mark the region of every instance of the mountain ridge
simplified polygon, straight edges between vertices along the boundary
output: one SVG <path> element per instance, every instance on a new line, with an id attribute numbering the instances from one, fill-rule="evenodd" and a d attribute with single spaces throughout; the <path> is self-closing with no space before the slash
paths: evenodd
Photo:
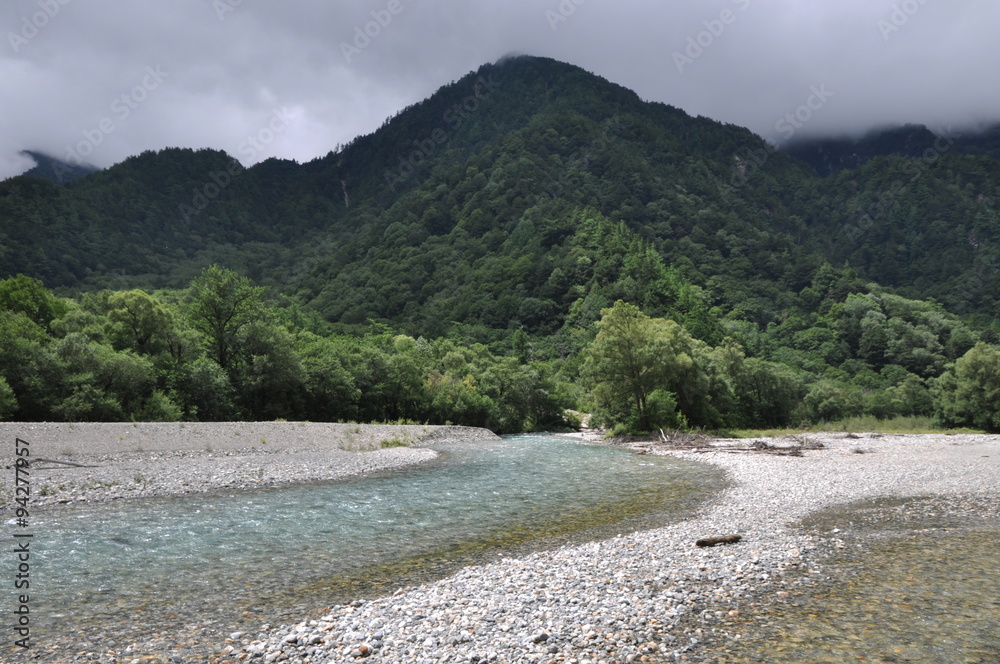
<path id="1" fill-rule="evenodd" d="M 224 151 L 182 148 L 148 151 L 64 185 L 29 176 L 0 181 L 0 278 L 0 297 L 0 415 L 34 419 L 320 419 L 450 421 L 511 431 L 566 425 L 565 408 L 590 411 L 596 420 L 630 431 L 659 427 L 783 426 L 860 416 L 931 418 L 957 425 L 998 427 L 985 367 L 1000 367 L 1000 323 L 995 315 L 1000 289 L 1000 162 L 987 154 L 923 153 L 928 137 L 919 127 L 870 141 L 881 153 L 825 176 L 747 130 L 639 99 L 634 93 L 565 63 L 521 56 L 481 67 L 387 120 L 380 129 L 307 164 L 274 158 L 245 168 Z M 640 333 L 637 349 L 654 361 L 656 383 L 610 384 L 621 324 Z"/>
<path id="2" fill-rule="evenodd" d="M 927 129 L 907 128 L 902 135 L 910 156 L 877 154 L 850 169 L 833 169 L 824 180 L 806 162 L 774 149 L 747 129 L 688 114 L 667 104 L 644 102 L 636 93 L 567 63 L 519 55 L 486 64 L 387 119 L 379 129 L 305 164 L 272 158 L 245 169 L 223 151 L 176 148 L 143 153 L 61 188 L 30 184 L 22 177 L 0 183 L 0 218 L 5 220 L 6 275 L 22 272 L 54 286 L 94 288 L 114 284 L 177 288 L 212 261 L 226 264 L 305 302 L 331 321 L 375 319 L 410 324 L 428 317 L 405 312 L 442 298 L 409 276 L 381 284 L 372 266 L 444 280 L 442 268 L 427 256 L 483 270 L 484 256 L 531 249 L 539 260 L 558 248 L 551 239 L 573 237 L 572 221 L 594 214 L 626 229 L 656 250 L 668 266 L 706 292 L 717 307 L 761 324 L 780 319 L 782 295 L 804 289 L 822 264 L 852 265 L 866 277 L 918 298 L 935 297 L 965 314 L 988 310 L 994 300 L 992 278 L 986 275 L 981 297 L 954 292 L 966 266 L 980 274 L 995 254 L 996 172 L 992 158 L 944 152 L 930 164 L 920 153 Z M 938 232 L 933 251 L 923 241 L 925 221 L 906 212 L 926 203 L 931 190 L 950 200 L 949 210 L 963 209 L 956 232 Z M 561 318 L 571 315 L 566 297 L 538 298 L 539 285 L 526 285 L 518 298 L 555 301 Z M 898 151 L 899 135 L 882 133 L 867 144 Z M 943 249 L 950 261 L 919 267 Z M 530 238 L 544 236 L 518 246 L 506 236 Z M 885 249 L 902 244 L 907 248 L 898 257 Z M 397 293 L 409 293 L 404 307 Z M 475 319 L 468 311 L 455 320 Z"/>
<path id="3" fill-rule="evenodd" d="M 76 165 L 71 164 L 42 152 L 25 149 L 19 154 L 27 156 L 35 161 L 35 166 L 20 175 L 45 179 L 58 184 L 64 184 L 76 180 L 99 170 L 97 166 L 85 163 Z"/>

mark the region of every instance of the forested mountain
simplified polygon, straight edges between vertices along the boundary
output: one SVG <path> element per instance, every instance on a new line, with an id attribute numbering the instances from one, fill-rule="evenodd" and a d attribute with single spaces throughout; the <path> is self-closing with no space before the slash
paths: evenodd
<path id="1" fill-rule="evenodd" d="M 992 125 L 983 130 L 970 130 L 951 126 L 939 128 L 935 133 L 925 126 L 911 124 L 893 128 L 872 131 L 858 138 L 827 138 L 798 140 L 783 148 L 785 152 L 809 164 L 819 174 L 825 176 L 844 169 L 854 169 L 879 156 L 897 156 L 930 161 L 945 153 L 1000 158 L 1000 125 Z"/>
<path id="2" fill-rule="evenodd" d="M 758 323 L 780 314 L 779 292 L 800 292 L 823 262 L 854 267 L 861 276 L 918 298 L 933 297 L 961 314 L 993 311 L 998 174 L 994 159 L 941 152 L 928 159 L 923 153 L 936 139 L 926 129 L 911 127 L 870 138 L 866 154 L 883 154 L 825 180 L 744 129 L 688 115 L 673 107 L 643 102 L 633 93 L 570 65 L 539 58 L 517 57 L 484 67 L 388 120 L 380 130 L 303 166 L 275 158 L 245 170 L 221 151 L 173 149 L 139 155 L 62 188 L 24 176 L 0 183 L 3 274 L 25 273 L 52 287 L 183 286 L 210 262 L 225 264 L 307 301 L 329 320 L 358 324 L 372 318 L 420 327 L 420 320 L 479 322 L 495 328 L 498 320 L 513 321 L 525 299 L 534 298 L 563 317 L 568 313 L 569 286 L 585 287 L 588 274 L 566 276 L 569 244 L 581 217 L 595 213 L 649 242 L 665 260 L 727 310 L 739 308 Z M 513 266 L 521 258 L 533 274 Z"/>
<path id="3" fill-rule="evenodd" d="M 285 312 L 267 318 L 290 334 L 359 335 L 379 330 L 379 352 L 410 357 L 413 347 L 384 334 L 471 344 L 537 368 L 564 406 L 595 406 L 611 421 L 652 422 L 639 400 L 631 411 L 600 401 L 617 392 L 600 387 L 592 352 L 600 324 L 617 300 L 640 308 L 616 314 L 702 363 L 686 384 L 655 388 L 659 412 L 680 413 L 686 424 L 782 423 L 794 418 L 821 419 L 858 413 L 931 414 L 930 384 L 980 341 L 996 342 L 999 168 L 985 135 L 976 148 L 926 150 L 938 138 L 912 126 L 840 149 L 836 163 L 820 176 L 810 164 L 772 148 L 749 131 L 653 102 L 571 65 L 535 57 L 513 57 L 482 67 L 386 121 L 380 129 L 307 164 L 272 159 L 245 169 L 222 151 L 181 149 L 148 152 L 61 186 L 26 175 L 0 183 L 0 276 L 23 274 L 64 295 L 89 292 L 78 305 L 102 323 L 66 327 L 56 313 L 41 325 L 49 336 L 91 329 L 91 341 L 112 343 L 92 330 L 115 327 L 110 289 L 181 289 L 206 278 L 205 268 L 216 263 L 266 288 L 271 305 Z M 200 300 L 192 290 L 157 296 L 182 326 L 237 393 L 246 393 L 250 360 L 229 367 L 188 308 Z M 260 411 L 252 399 L 231 401 L 230 416 L 293 414 L 319 420 L 304 382 L 286 409 Z M 424 350 L 414 375 L 459 381 L 465 374 L 447 369 L 451 346 Z M 175 372 L 156 389 L 190 418 L 198 410 Z M 353 405 L 364 416 L 446 417 L 426 404 L 406 410 Z M 116 351 L 148 352 L 119 335 Z M 553 421 L 550 409 L 511 422 Z M 717 408 L 693 409 L 704 398 L 715 399 Z M 641 321 L 675 320 L 678 329 Z M 312 345 L 294 346 L 300 360 Z"/>
<path id="4" fill-rule="evenodd" d="M 35 166 L 23 174 L 25 176 L 46 179 L 58 184 L 63 184 L 77 180 L 100 169 L 90 164 L 71 164 L 45 154 L 28 150 L 24 150 L 20 153 L 31 158 L 35 161 Z"/>

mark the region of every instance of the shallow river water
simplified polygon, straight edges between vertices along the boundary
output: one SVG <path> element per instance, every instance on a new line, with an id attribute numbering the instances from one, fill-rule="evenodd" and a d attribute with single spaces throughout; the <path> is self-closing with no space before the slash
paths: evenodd
<path id="1" fill-rule="evenodd" d="M 66 661 L 78 653 L 132 650 L 125 661 L 168 648 L 185 656 L 184 662 L 202 661 L 221 648 L 223 637 L 236 630 L 257 633 L 264 622 L 273 625 L 301 620 L 335 603 L 390 592 L 403 585 L 439 577 L 461 565 L 563 543 L 594 539 L 661 524 L 693 512 L 701 501 L 723 486 L 722 472 L 708 466 L 661 457 L 641 456 L 608 446 L 590 445 L 552 436 L 515 436 L 496 441 L 438 445 L 442 457 L 426 466 L 366 478 L 236 494 L 216 494 L 42 512 L 33 520 L 37 534 L 33 543 L 33 640 L 47 661 Z"/>
<path id="2" fill-rule="evenodd" d="M 1000 520 L 995 519 L 995 509 L 974 498 L 917 498 L 867 501 L 820 512 L 806 520 L 802 527 L 828 538 L 832 554 L 823 562 L 822 580 L 810 582 L 784 596 L 780 596 L 730 627 L 741 633 L 741 645 L 720 647 L 706 660 L 722 664 L 752 663 L 841 664 L 856 662 L 906 664 L 1000 664 Z"/>

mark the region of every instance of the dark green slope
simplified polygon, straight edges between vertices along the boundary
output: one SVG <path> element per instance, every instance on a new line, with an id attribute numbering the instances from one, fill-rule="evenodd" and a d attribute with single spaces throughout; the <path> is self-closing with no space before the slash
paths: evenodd
<path id="1" fill-rule="evenodd" d="M 873 131 L 858 138 L 813 138 L 796 141 L 782 148 L 784 152 L 810 165 L 816 172 L 824 177 L 845 169 L 855 169 L 880 156 L 896 156 L 931 161 L 945 154 L 977 156 L 1000 158 L 1000 124 L 990 126 L 983 129 L 969 129 L 950 127 L 940 127 L 936 133 L 923 125 L 909 124 L 898 127 Z"/>
<path id="2" fill-rule="evenodd" d="M 945 155 L 935 162 L 888 157 L 878 158 L 856 170 L 841 172 L 823 184 L 820 206 L 832 211 L 821 223 L 831 244 L 828 252 L 834 262 L 848 262 L 873 280 L 916 298 L 935 298 L 955 313 L 995 312 L 1000 285 L 996 267 L 1000 258 L 1000 169 L 996 160 L 986 157 Z"/>
<path id="3" fill-rule="evenodd" d="M 36 162 L 35 166 L 23 174 L 24 176 L 45 179 L 58 184 L 64 184 L 75 181 L 100 169 L 90 164 L 73 165 L 37 151 L 25 150 L 21 153 L 28 156 Z"/>
<path id="4" fill-rule="evenodd" d="M 760 318 L 775 314 L 777 293 L 805 286 L 821 258 L 807 251 L 808 230 L 782 201 L 782 181 L 809 178 L 807 169 L 784 155 L 769 151 L 763 141 L 745 129 L 691 116 L 667 105 L 643 103 L 634 93 L 571 66 L 540 58 L 514 58 L 486 67 L 401 114 L 373 136 L 363 137 L 327 162 L 338 161 L 337 179 L 375 185 L 370 197 L 354 189 L 351 228 L 322 235 L 306 256 L 310 271 L 301 282 L 308 297 L 332 319 L 356 324 L 368 318 L 402 320 L 424 331 L 423 320 L 515 327 L 543 317 L 556 328 L 594 276 L 585 271 L 573 279 L 568 261 L 580 220 L 598 218 L 619 223 L 655 248 L 688 280 L 714 289 L 722 305 L 749 305 Z M 412 167 L 404 163 L 426 138 L 445 127 L 464 97 L 471 113 Z M 359 149 L 382 161 L 379 167 L 353 157 Z M 473 90 L 490 85 L 490 93 L 474 99 Z"/>
<path id="5" fill-rule="evenodd" d="M 630 235 L 643 238 L 689 279 L 706 286 L 713 278 L 732 284 L 752 276 L 766 292 L 773 289 L 767 282 L 785 279 L 800 287 L 808 282 L 810 260 L 789 231 L 798 230 L 797 222 L 767 189 L 776 179 L 769 171 L 800 168 L 778 154 L 764 169 L 761 188 L 743 187 L 732 166 L 690 146 L 700 140 L 735 146 L 721 151 L 723 158 L 741 145 L 762 147 L 761 141 L 742 129 L 689 118 L 685 124 L 688 141 L 666 128 L 662 118 L 676 113 L 662 106 L 638 105 L 632 113 L 615 104 L 592 117 L 570 110 L 535 115 L 524 128 L 507 134 L 465 159 L 436 167 L 418 188 L 399 197 L 383 214 L 353 217 L 364 223 L 349 237 L 342 236 L 334 259 L 320 262 L 314 278 L 304 282 L 318 307 L 334 319 L 360 323 L 369 317 L 393 319 L 431 313 L 434 320 L 476 322 L 492 328 L 525 325 L 540 317 L 522 308 L 550 312 L 546 319 L 557 325 L 575 299 L 586 295 L 593 273 L 581 269 L 576 243 L 590 241 L 579 234 L 583 219 L 620 222 Z M 719 140 L 698 139 L 701 133 L 714 133 Z"/>
<path id="6" fill-rule="evenodd" d="M 216 261 L 304 302 L 332 322 L 362 326 L 370 319 L 388 322 L 415 334 L 442 334 L 461 326 L 477 331 L 525 329 L 542 334 L 586 325 L 619 296 L 644 304 L 653 314 L 677 316 L 711 337 L 706 308 L 763 326 L 784 317 L 824 264 L 849 265 L 861 275 L 919 298 L 932 296 L 963 314 L 989 312 L 995 301 L 997 161 L 989 156 L 969 156 L 957 149 L 931 162 L 919 150 L 927 136 L 917 128 L 883 139 L 873 151 L 903 152 L 904 156 L 870 158 L 823 180 L 805 163 L 773 149 L 746 129 L 688 115 L 665 104 L 643 102 L 635 93 L 570 65 L 543 58 L 513 57 L 480 68 L 386 121 L 380 129 L 306 165 L 272 159 L 245 170 L 220 151 L 176 149 L 140 155 L 62 188 L 24 176 L 0 183 L 0 249 L 4 275 L 21 272 L 41 279 L 52 288 L 184 286 L 203 266 Z"/>

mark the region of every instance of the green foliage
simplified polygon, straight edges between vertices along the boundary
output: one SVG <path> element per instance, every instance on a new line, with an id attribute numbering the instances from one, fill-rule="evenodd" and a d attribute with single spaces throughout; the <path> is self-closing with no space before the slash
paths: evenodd
<path id="1" fill-rule="evenodd" d="M 747 357 L 733 374 L 733 390 L 737 397 L 736 416 L 739 426 L 752 427 L 780 428 L 795 424 L 794 417 L 801 404 L 806 391 L 805 384 L 802 374 L 784 365 Z"/>
<path id="2" fill-rule="evenodd" d="M 935 382 L 934 390 L 939 418 L 949 426 L 967 426 L 995 432 L 1000 431 L 1000 349 L 980 342 L 964 355 Z"/>
<path id="3" fill-rule="evenodd" d="M 183 420 L 183 409 L 173 401 L 169 396 L 158 390 L 154 390 L 148 398 L 144 400 L 140 408 L 133 412 L 131 418 L 136 421 L 149 422 L 174 422 Z"/>
<path id="4" fill-rule="evenodd" d="M 93 341 L 78 333 L 72 333 L 53 343 L 51 349 L 58 365 L 62 386 L 61 402 L 54 407 L 61 419 L 69 420 L 118 421 L 128 419 L 130 414 L 141 408 L 143 401 L 151 395 L 155 381 L 155 369 L 150 361 L 129 351 L 115 352 L 113 348 Z"/>
<path id="5" fill-rule="evenodd" d="M 108 299 L 107 304 L 108 308 L 107 317 L 110 324 L 108 335 L 116 348 L 129 348 L 141 354 L 152 354 L 165 348 L 171 335 L 172 321 L 167 309 L 154 298 L 139 289 L 131 291 L 114 293 Z"/>
<path id="6" fill-rule="evenodd" d="M 17 400 L 14 392 L 4 377 L 0 376 L 0 421 L 7 420 L 17 411 Z"/>
<path id="7" fill-rule="evenodd" d="M 938 417 L 958 424 L 979 421 L 988 385 L 966 359 L 980 341 L 1000 343 L 996 267 L 1000 257 L 1000 175 L 994 150 L 973 150 L 965 143 L 926 159 L 927 131 L 913 127 L 864 142 L 856 162 L 839 164 L 825 180 L 745 130 L 656 104 L 572 66 L 541 58 L 517 57 L 483 67 L 397 115 L 377 131 L 306 165 L 272 159 L 245 170 L 220 151 L 175 149 L 145 153 L 61 187 L 29 176 L 0 182 L 1 268 L 0 292 L 0 416 L 21 419 L 276 419 L 450 422 L 484 425 L 502 432 L 566 427 L 565 409 L 594 407 L 596 418 L 626 430 L 681 426 L 784 426 L 850 417 Z M 441 125 L 443 114 L 474 92 L 483 78 L 497 83 L 460 126 Z M 400 170 L 415 141 L 439 131 L 448 134 L 422 162 Z M 213 199 L 195 202 L 194 193 L 224 176 L 227 183 Z M 830 153 L 853 158 L 848 145 Z"/>
<path id="8" fill-rule="evenodd" d="M 349 345 L 342 339 L 319 337 L 311 332 L 299 332 L 296 342 L 304 374 L 305 388 L 302 401 L 303 418 L 312 421 L 345 421 L 358 419 L 357 406 L 361 398 L 361 391 L 356 387 L 354 375 L 350 370 Z"/>
<path id="9" fill-rule="evenodd" d="M 205 357 L 200 357 L 181 366 L 173 373 L 172 381 L 177 391 L 181 396 L 186 419 L 198 421 L 226 421 L 239 418 L 235 400 L 235 390 L 225 371 L 212 359 Z"/>
<path id="10" fill-rule="evenodd" d="M 11 278 L 0 280 L 0 309 L 23 314 L 32 321 L 43 327 L 48 327 L 53 320 L 65 314 L 67 309 L 67 305 L 45 288 L 42 281 L 19 274 Z"/>
<path id="11" fill-rule="evenodd" d="M 620 300 L 589 324 L 583 314 L 602 286 L 592 281 L 590 295 L 576 301 L 573 317 L 554 335 L 533 337 L 520 328 L 496 349 L 470 340 L 413 338 L 377 323 L 366 336 L 319 335 L 266 308 L 263 289 L 230 271 L 210 267 L 193 283 L 191 305 L 178 309 L 181 292 L 105 291 L 64 303 L 61 316 L 48 321 L 48 331 L 16 306 L 0 312 L 0 417 L 24 419 L 177 421 L 182 420 L 274 419 L 412 421 L 485 426 L 499 432 L 566 428 L 575 424 L 564 412 L 591 400 L 596 420 L 623 432 L 684 427 L 774 427 L 866 416 L 878 418 L 925 417 L 933 412 L 953 424 L 991 427 L 981 418 L 993 389 L 984 381 L 984 344 L 974 347 L 928 389 L 927 381 L 906 367 L 928 372 L 976 335 L 934 306 L 876 292 L 843 295 L 843 301 L 820 300 L 826 315 L 792 316 L 762 332 L 741 325 L 730 328 L 774 360 L 750 357 L 729 337 L 713 348 L 675 321 L 650 316 Z M 887 330 L 885 348 L 876 354 L 865 340 L 870 320 Z M 680 293 L 684 289 L 668 270 L 652 282 Z M 679 311 L 676 298 L 659 293 L 654 309 Z M 218 363 L 218 331 L 224 331 L 228 371 Z M 906 360 L 922 349 L 933 362 L 915 367 Z M 534 355 L 560 353 L 562 358 L 532 362 Z M 47 301 L 49 294 L 31 284 L 36 301 Z M 620 231 L 593 220 L 598 233 Z M 795 357 L 800 369 L 775 360 Z M 232 314 L 212 318 L 205 311 Z M 720 320 L 709 327 L 722 331 Z"/>
<path id="12" fill-rule="evenodd" d="M 298 410 L 300 399 L 305 387 L 305 370 L 294 346 L 294 336 L 284 328 L 258 320 L 246 325 L 239 330 L 235 344 L 241 361 L 232 372 L 234 382 L 240 386 L 240 399 L 243 404 L 243 411 L 256 420 L 268 420 Z"/>
<path id="13" fill-rule="evenodd" d="M 241 276 L 234 271 L 214 265 L 203 270 L 200 276 L 191 283 L 192 300 L 190 318 L 192 323 L 207 339 L 214 359 L 223 370 L 228 370 L 235 359 L 237 336 L 245 326 L 261 319 L 265 314 L 262 296 L 263 289 L 253 285 L 248 278 Z"/>
<path id="14" fill-rule="evenodd" d="M 817 432 L 880 433 L 888 434 L 893 433 L 919 434 L 938 433 L 946 430 L 933 417 L 899 416 L 888 419 L 879 418 L 873 415 L 848 417 L 843 420 L 810 424 L 802 428 L 760 429 L 744 429 L 725 432 L 730 436 L 738 438 L 780 437 L 802 433 L 806 431 Z"/>
<path id="15" fill-rule="evenodd" d="M 582 377 L 591 385 L 600 420 L 611 424 L 626 423 L 635 430 L 648 430 L 652 425 L 646 410 L 647 397 L 660 385 L 666 382 L 669 359 L 659 352 L 662 339 L 652 320 L 633 305 L 618 301 L 613 308 L 603 310 L 596 338 L 587 351 Z"/>
<path id="16" fill-rule="evenodd" d="M 686 422 L 683 415 L 678 412 L 676 395 L 665 389 L 656 389 L 650 393 L 646 399 L 644 414 L 647 423 L 651 429 L 675 429 L 685 426 Z"/>
<path id="17" fill-rule="evenodd" d="M 862 392 L 859 388 L 827 380 L 821 380 L 812 386 L 803 399 L 804 414 L 807 421 L 818 422 L 831 422 L 862 414 L 863 410 Z"/>
<path id="18" fill-rule="evenodd" d="M 603 310 L 596 337 L 586 351 L 583 377 L 591 385 L 599 420 L 611 425 L 624 424 L 629 430 L 642 431 L 687 423 L 693 426 L 721 426 L 725 416 L 719 405 L 730 401 L 729 386 L 708 346 L 692 337 L 685 329 L 673 321 L 650 318 L 633 305 L 618 300 L 612 308 Z"/>

